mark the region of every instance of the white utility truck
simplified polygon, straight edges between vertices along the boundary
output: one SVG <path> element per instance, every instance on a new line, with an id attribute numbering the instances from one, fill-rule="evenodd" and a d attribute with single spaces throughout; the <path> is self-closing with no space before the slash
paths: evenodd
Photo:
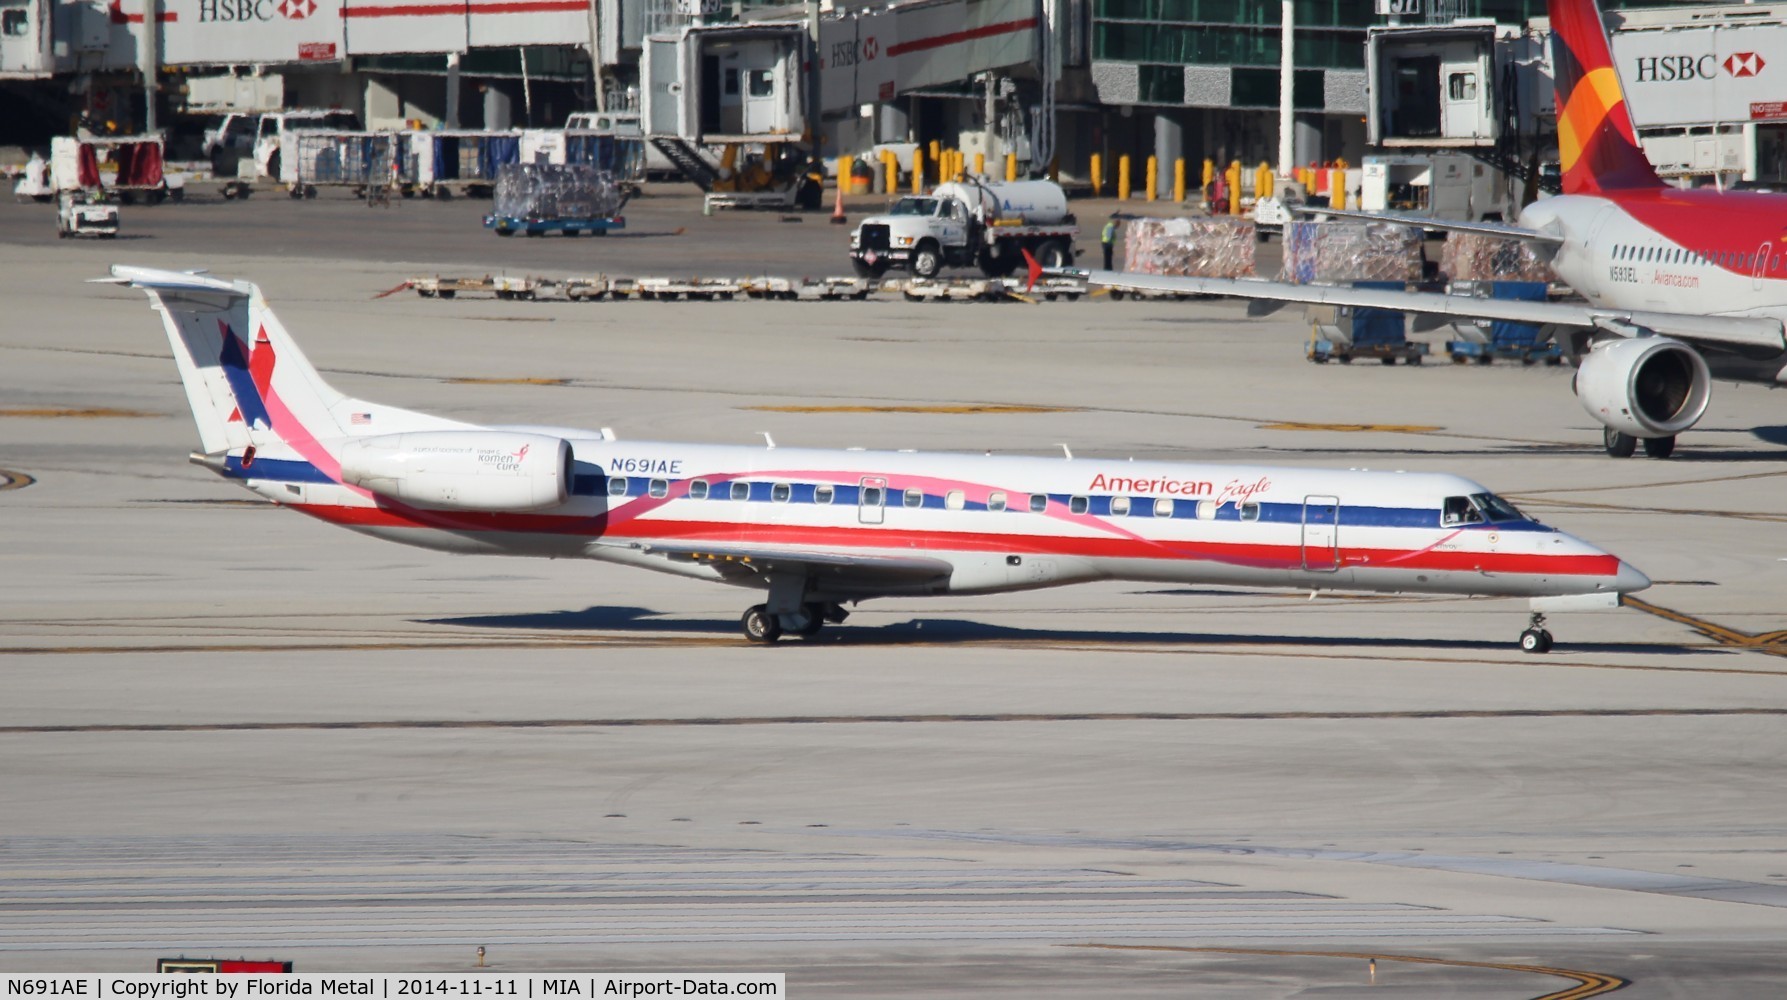
<path id="1" fill-rule="evenodd" d="M 1508 221 L 1518 216 L 1517 192 L 1509 178 L 1498 169 L 1461 153 L 1365 156 L 1358 208 L 1367 212 L 1400 212 L 1459 222 Z"/>
<path id="2" fill-rule="evenodd" d="M 902 196 L 886 215 L 866 218 L 851 235 L 850 256 L 858 277 L 880 276 L 893 267 L 907 267 L 917 277 L 930 278 L 944 267 L 978 266 L 988 277 L 1005 277 L 1024 266 L 1023 251 L 1027 250 L 1045 267 L 1071 266 L 1078 228 L 1061 186 L 1050 181 L 986 182 L 972 179 L 938 185 L 929 196 Z"/>

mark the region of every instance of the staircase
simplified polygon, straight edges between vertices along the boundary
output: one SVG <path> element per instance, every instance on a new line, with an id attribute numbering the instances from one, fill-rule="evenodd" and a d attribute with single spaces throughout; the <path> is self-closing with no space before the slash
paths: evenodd
<path id="1" fill-rule="evenodd" d="M 712 192 L 715 183 L 719 178 L 716 168 L 701 153 L 697 147 L 686 139 L 675 136 L 652 136 L 649 141 L 675 165 L 684 178 L 695 184 L 705 192 Z"/>

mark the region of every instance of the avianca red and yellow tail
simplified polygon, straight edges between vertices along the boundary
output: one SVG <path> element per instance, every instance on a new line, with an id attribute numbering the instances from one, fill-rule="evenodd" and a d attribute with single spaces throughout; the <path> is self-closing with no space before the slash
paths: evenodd
<path id="1" fill-rule="evenodd" d="M 1563 190 L 1564 194 L 1592 194 L 1617 190 L 1659 187 L 1663 185 L 1639 146 L 1611 54 L 1608 38 L 1595 0 L 1550 0 L 1549 7 Z"/>

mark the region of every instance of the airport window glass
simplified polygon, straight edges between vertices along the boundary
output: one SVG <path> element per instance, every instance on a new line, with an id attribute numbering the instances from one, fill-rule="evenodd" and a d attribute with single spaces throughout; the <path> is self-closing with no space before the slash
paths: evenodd
<path id="1" fill-rule="evenodd" d="M 7 36 L 19 37 L 27 34 L 28 26 L 28 19 L 27 12 L 23 10 L 12 9 L 0 14 L 0 32 Z"/>
<path id="2" fill-rule="evenodd" d="M 1241 521 L 1257 521 L 1260 517 L 1260 505 L 1255 502 L 1247 502 L 1241 504 L 1239 510 Z"/>
<path id="3" fill-rule="evenodd" d="M 769 69 L 755 69 L 750 72 L 750 96 L 759 97 L 772 96 L 774 91 L 774 80 L 773 71 Z"/>
<path id="4" fill-rule="evenodd" d="M 1199 520 L 1212 520 L 1215 516 L 1217 505 L 1214 501 L 1206 500 L 1197 502 L 1196 515 Z"/>
<path id="5" fill-rule="evenodd" d="M 923 506 L 924 494 L 921 490 L 915 489 L 904 490 L 903 499 L 904 506 L 910 508 L 917 508 Z"/>
<path id="6" fill-rule="evenodd" d="M 653 498 L 663 498 L 667 496 L 668 492 L 668 482 L 663 479 L 651 479 L 649 485 L 649 495 Z"/>
<path id="7" fill-rule="evenodd" d="M 987 506 L 988 510 L 996 512 L 1005 510 L 1007 506 L 1007 494 L 1003 492 L 993 492 L 988 495 Z"/>
<path id="8" fill-rule="evenodd" d="M 1477 93 L 1477 79 L 1475 73 L 1463 72 L 1449 74 L 1448 82 L 1448 98 L 1453 101 L 1475 100 Z"/>
<path id="9" fill-rule="evenodd" d="M 732 500 L 739 501 L 747 501 L 750 497 L 750 484 L 742 481 L 733 481 L 730 486 L 730 495 Z"/>
<path id="10" fill-rule="evenodd" d="M 1086 514 L 1089 508 L 1089 499 L 1084 496 L 1074 496 L 1070 498 L 1070 512 L 1074 514 Z"/>
<path id="11" fill-rule="evenodd" d="M 687 494 L 689 498 L 697 500 L 703 500 L 708 497 L 709 489 L 709 485 L 707 481 L 702 479 L 698 479 L 690 481 Z"/>
<path id="12" fill-rule="evenodd" d="M 1046 494 L 1032 494 L 1029 499 L 1029 509 L 1033 512 L 1043 512 L 1046 510 L 1048 499 Z"/>
<path id="13" fill-rule="evenodd" d="M 628 483 L 626 477 L 612 477 L 608 479 L 607 488 L 608 495 L 614 497 L 622 497 L 626 495 L 628 490 Z"/>
<path id="14" fill-rule="evenodd" d="M 1515 507 L 1495 494 L 1484 493 L 1472 495 L 1469 500 L 1477 507 L 1490 522 L 1518 521 L 1527 519 Z"/>
<path id="15" fill-rule="evenodd" d="M 775 483 L 772 487 L 771 496 L 772 502 L 779 503 L 788 503 L 792 496 L 792 488 L 790 484 L 786 483 Z"/>
<path id="16" fill-rule="evenodd" d="M 958 490 L 947 492 L 945 499 L 945 509 L 957 511 L 964 509 L 965 505 L 965 492 Z"/>
<path id="17" fill-rule="evenodd" d="M 829 484 L 822 484 L 815 487 L 814 492 L 814 503 L 822 505 L 829 505 L 833 503 L 835 494 L 835 489 L 833 485 Z"/>
<path id="18" fill-rule="evenodd" d="M 1125 516 L 1129 514 L 1131 509 L 1131 501 L 1129 497 L 1125 496 L 1116 496 L 1111 498 L 1110 505 L 1110 513 L 1114 516 Z"/>

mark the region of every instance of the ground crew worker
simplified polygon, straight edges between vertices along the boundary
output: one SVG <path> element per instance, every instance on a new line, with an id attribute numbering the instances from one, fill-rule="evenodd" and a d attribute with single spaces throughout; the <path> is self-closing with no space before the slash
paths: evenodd
<path id="1" fill-rule="evenodd" d="M 1108 271 L 1113 269 L 1113 258 L 1114 236 L 1117 225 L 1117 213 L 1112 213 L 1103 228 L 1101 239 L 1103 254 L 1103 268 Z"/>

